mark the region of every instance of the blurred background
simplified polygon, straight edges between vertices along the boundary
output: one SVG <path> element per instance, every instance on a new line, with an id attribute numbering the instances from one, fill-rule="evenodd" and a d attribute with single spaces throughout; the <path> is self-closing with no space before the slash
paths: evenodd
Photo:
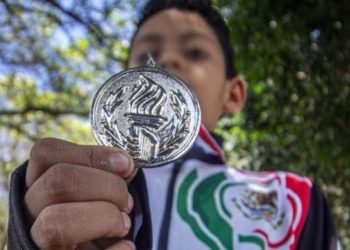
<path id="1" fill-rule="evenodd" d="M 235 60 L 238 71 L 248 83 L 249 93 L 248 107 L 236 117 L 223 117 L 217 132 L 226 138 L 225 151 L 232 166 L 259 171 L 277 169 L 290 171 L 314 178 L 326 195 L 336 219 L 337 227 L 344 249 L 350 249 L 350 68 L 350 0 L 290 0 L 278 1 L 266 0 L 252 1 L 238 0 L 220 1 L 213 1 L 225 17 L 231 29 L 232 42 L 235 48 Z M 95 144 L 89 124 L 89 111 L 93 94 L 100 85 L 112 75 L 123 69 L 123 63 L 128 56 L 129 41 L 134 29 L 134 24 L 145 1 L 98 0 L 30 0 L 0 0 L 0 231 L 0 248 L 6 250 L 6 238 L 9 178 L 11 171 L 28 158 L 31 146 L 38 139 L 44 137 L 57 137 L 83 144 Z"/>

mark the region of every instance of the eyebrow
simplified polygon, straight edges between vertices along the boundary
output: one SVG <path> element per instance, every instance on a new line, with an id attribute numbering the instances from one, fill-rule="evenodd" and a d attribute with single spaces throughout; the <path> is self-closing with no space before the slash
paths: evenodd
<path id="1" fill-rule="evenodd" d="M 206 33 L 194 31 L 192 31 L 180 35 L 180 38 L 181 42 L 187 42 L 185 41 L 201 38 L 199 39 L 204 39 L 210 42 L 214 42 L 213 38 L 207 35 Z M 161 43 L 164 39 L 162 36 L 156 33 L 148 33 L 150 34 L 146 34 L 140 37 L 135 40 L 135 44 L 140 43 Z"/>
<path id="2" fill-rule="evenodd" d="M 213 38 L 209 36 L 205 33 L 196 31 L 192 31 L 192 32 L 185 33 L 181 35 L 181 39 L 182 41 L 186 41 L 199 38 L 202 39 L 204 39 L 211 42 L 214 42 Z"/>

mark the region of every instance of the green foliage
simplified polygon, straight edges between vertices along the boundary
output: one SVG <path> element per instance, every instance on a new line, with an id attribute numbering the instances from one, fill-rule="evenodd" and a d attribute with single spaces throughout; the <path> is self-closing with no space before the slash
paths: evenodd
<path id="1" fill-rule="evenodd" d="M 213 0 L 226 17 L 232 32 L 232 39 L 236 53 L 235 61 L 238 70 L 247 81 L 250 94 L 246 110 L 232 118 L 224 116 L 218 130 L 226 139 L 225 149 L 232 165 L 243 168 L 258 170 L 282 169 L 313 177 L 323 188 L 336 216 L 338 230 L 346 250 L 350 248 L 350 198 L 346 194 L 350 189 L 350 154 L 346 153 L 350 146 L 350 98 L 350 42 L 350 2 L 345 0 L 333 1 L 310 0 L 302 1 L 273 1 Z M 0 1 L 0 137 L 0 173 L 6 181 L 12 169 L 27 159 L 32 143 L 41 137 L 57 137 L 84 144 L 94 143 L 88 120 L 91 98 L 97 86 L 121 69 L 128 55 L 128 40 L 133 29 L 133 21 L 137 15 L 136 11 L 144 1 L 5 1 Z M 0 235 L 5 235 L 7 199 L 0 199 Z M 8 182 L 4 181 L 3 188 L 7 189 Z"/>
<path id="2" fill-rule="evenodd" d="M 324 190 L 337 218 L 338 230 L 345 246 L 350 249 L 350 231 L 348 227 L 350 223 L 350 197 L 345 195 L 350 189 L 350 156 L 348 152 L 350 145 L 350 48 L 349 44 L 350 30 L 350 3 L 344 0 L 335 2 L 311 0 L 305 1 L 244 1 L 218 1 L 232 30 L 232 41 L 235 47 L 236 56 L 235 60 L 238 70 L 244 77 L 248 83 L 250 93 L 247 107 L 242 114 L 233 119 L 225 118 L 220 125 L 229 144 L 228 156 L 234 159 L 233 163 L 240 167 L 259 170 L 268 170 L 281 169 L 312 177 Z"/>
<path id="3" fill-rule="evenodd" d="M 89 113 L 92 96 L 97 87 L 120 69 L 127 56 L 127 33 L 132 27 L 131 18 L 130 10 L 136 4 L 132 1 L 119 4 L 115 1 L 104 1 L 100 3 L 95 1 L 26 1 L 0 1 L 0 134 L 1 138 L 0 159 L 0 178 L 1 182 L 0 197 L 0 239 L 1 249 L 5 248 L 5 242 L 8 200 L 3 194 L 7 192 L 9 175 L 12 170 L 28 158 L 32 144 L 41 137 L 57 137 L 82 144 L 95 144 L 89 122 Z"/>

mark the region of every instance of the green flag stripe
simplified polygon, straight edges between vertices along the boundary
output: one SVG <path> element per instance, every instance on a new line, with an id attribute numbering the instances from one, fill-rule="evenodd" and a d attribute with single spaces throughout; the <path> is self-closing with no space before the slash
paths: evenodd
<path id="1" fill-rule="evenodd" d="M 218 173 L 220 174 L 215 174 L 201 181 L 194 191 L 193 198 L 193 209 L 200 215 L 201 219 L 211 233 L 217 237 L 225 248 L 226 249 L 233 249 L 233 245 L 232 240 L 233 234 L 232 229 L 228 222 L 222 218 L 218 211 L 217 206 L 221 204 L 216 204 L 215 199 L 215 192 L 220 184 L 227 178 L 223 173 Z"/>
<path id="2" fill-rule="evenodd" d="M 222 186 L 220 191 L 219 193 L 220 199 L 220 203 L 224 213 L 231 219 L 233 216 L 233 214 L 228 211 L 224 201 L 224 197 L 225 191 L 229 188 L 233 186 L 246 185 L 242 183 L 228 183 Z"/>
<path id="3" fill-rule="evenodd" d="M 257 245 L 260 246 L 261 250 L 265 250 L 265 245 L 263 239 L 260 238 L 260 237 L 252 235 L 250 236 L 239 235 L 239 242 L 242 243 L 252 243 Z"/>
<path id="4" fill-rule="evenodd" d="M 187 195 L 191 186 L 197 177 L 197 175 L 196 170 L 193 170 L 184 180 L 181 185 L 179 189 L 178 199 L 177 204 L 177 209 L 180 216 L 184 221 L 189 224 L 192 230 L 197 237 L 207 245 L 210 249 L 215 250 L 220 250 L 219 246 L 203 232 L 193 216 L 191 216 L 187 209 Z"/>

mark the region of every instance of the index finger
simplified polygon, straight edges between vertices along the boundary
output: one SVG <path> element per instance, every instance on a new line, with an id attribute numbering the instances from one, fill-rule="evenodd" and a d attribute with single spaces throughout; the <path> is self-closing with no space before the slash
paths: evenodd
<path id="1" fill-rule="evenodd" d="M 29 161 L 26 176 L 26 183 L 27 187 L 31 186 L 47 169 L 56 164 L 61 163 L 65 163 L 76 164 L 84 166 L 91 167 L 107 171 L 118 175 L 124 178 L 128 178 L 132 176 L 134 171 L 134 163 L 132 157 L 124 150 L 117 148 L 103 146 L 89 145 L 80 145 L 59 139 L 51 138 L 46 138 L 40 140 L 34 144 Z"/>

